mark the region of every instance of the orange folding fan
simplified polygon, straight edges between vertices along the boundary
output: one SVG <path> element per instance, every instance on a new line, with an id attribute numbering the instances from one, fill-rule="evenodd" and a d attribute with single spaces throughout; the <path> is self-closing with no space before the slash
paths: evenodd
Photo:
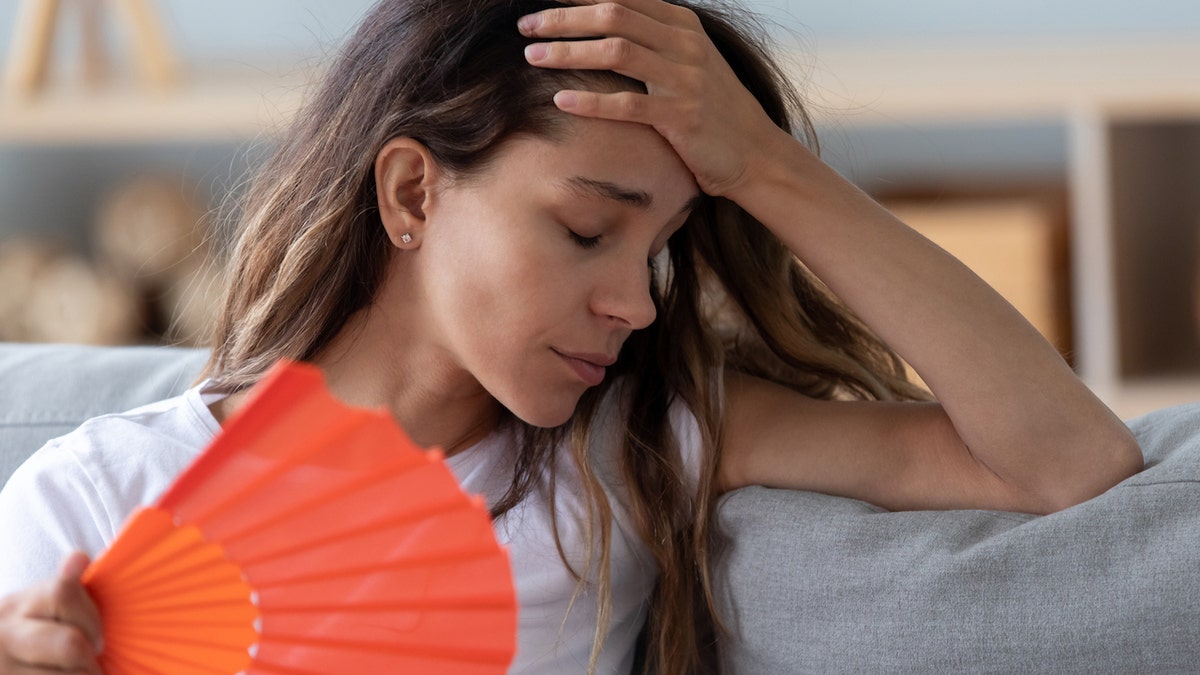
<path id="1" fill-rule="evenodd" d="M 385 412 L 351 408 L 333 399 L 315 367 L 285 362 L 271 371 L 205 452 L 189 467 L 153 506 L 137 510 L 111 547 L 82 576 L 105 621 L 101 666 L 107 674 L 356 673 L 416 673 L 477 674 L 505 672 L 516 648 L 516 602 L 508 556 L 496 541 L 483 501 L 464 494 L 439 452 L 418 450 Z"/>

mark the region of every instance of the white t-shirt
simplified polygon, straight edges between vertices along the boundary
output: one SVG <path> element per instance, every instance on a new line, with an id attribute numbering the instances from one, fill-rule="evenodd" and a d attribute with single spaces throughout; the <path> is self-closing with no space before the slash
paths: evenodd
<path id="1" fill-rule="evenodd" d="M 129 514 L 138 506 L 152 504 L 221 429 L 207 406 L 221 397 L 203 392 L 203 384 L 177 397 L 123 413 L 95 418 L 69 434 L 50 441 L 17 470 L 0 493 L 0 597 L 54 575 L 64 557 L 75 549 L 96 556 L 114 539 Z M 591 652 L 597 605 L 593 593 L 582 593 L 570 605 L 577 583 L 563 564 L 554 541 L 545 492 L 538 489 L 494 524 L 497 537 L 510 551 L 519 604 L 518 650 L 510 673 L 546 673 L 584 672 Z M 609 394 L 595 421 L 591 447 L 594 468 L 605 487 L 614 510 L 611 568 L 613 595 L 612 621 L 597 673 L 630 673 L 636 638 L 645 620 L 648 597 L 657 576 L 656 564 L 640 539 L 623 504 L 616 432 L 619 393 Z M 497 432 L 477 445 L 446 460 L 468 493 L 483 494 L 490 502 L 500 498 L 508 487 L 516 448 L 508 432 Z M 586 508 L 570 459 L 560 451 L 558 498 L 560 532 L 570 561 L 581 570 L 586 548 L 583 520 Z M 691 481 L 698 476 L 699 438 L 697 422 L 685 406 L 676 403 L 669 413 Z"/>

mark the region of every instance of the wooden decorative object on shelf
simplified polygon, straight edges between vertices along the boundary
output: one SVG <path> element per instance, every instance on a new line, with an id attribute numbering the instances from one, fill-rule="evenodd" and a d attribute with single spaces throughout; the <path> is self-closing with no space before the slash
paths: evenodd
<path id="1" fill-rule="evenodd" d="M 57 342 L 110 345 L 138 342 L 142 336 L 140 305 L 135 291 L 120 280 L 100 272 L 80 255 L 44 242 L 29 240 L 11 240 L 0 244 L 0 341 Z"/>
<path id="2" fill-rule="evenodd" d="M 204 212 L 186 191 L 187 179 L 180 177 L 147 175 L 132 178 L 119 186 L 101 203 L 94 226 L 95 249 L 101 267 L 133 288 L 146 306 L 150 325 L 168 341 L 177 344 L 197 345 L 204 340 L 214 318 L 223 289 L 223 279 L 216 265 L 213 249 L 209 244 L 210 223 Z"/>
<path id="3" fill-rule="evenodd" d="M 66 4 L 82 6 L 83 63 L 85 78 L 90 84 L 96 84 L 107 75 L 105 51 L 101 43 L 101 25 L 105 8 L 115 4 L 122 21 L 128 29 L 134 49 L 135 60 L 141 82 L 151 89 L 167 89 L 177 81 L 178 66 L 150 0 L 65 0 Z M 31 97 L 40 93 L 46 85 L 52 60 L 55 36 L 64 0 L 23 0 L 15 22 L 6 75 L 6 89 L 14 96 Z"/>
<path id="4" fill-rule="evenodd" d="M 120 184 L 103 199 L 98 209 L 94 227 L 94 238 L 99 261 L 111 272 L 140 286 L 163 285 L 179 275 L 178 267 L 203 246 L 206 228 L 203 211 L 185 191 L 186 178 L 147 174 L 132 178 Z"/>
<path id="5" fill-rule="evenodd" d="M 160 176 L 138 176 L 118 186 L 100 205 L 94 225 L 93 259 L 43 240 L 16 239 L 0 242 L 0 341 L 67 342 L 90 344 L 124 344 L 162 341 L 180 345 L 202 345 L 208 337 L 224 290 L 224 278 L 208 238 L 210 227 L 205 213 L 186 192 L 186 178 Z"/>

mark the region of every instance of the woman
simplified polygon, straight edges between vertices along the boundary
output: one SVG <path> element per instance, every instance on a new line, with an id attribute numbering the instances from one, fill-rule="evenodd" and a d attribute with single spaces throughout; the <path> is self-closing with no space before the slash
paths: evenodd
<path id="1" fill-rule="evenodd" d="M 513 558 L 522 615 L 515 672 L 630 672 L 636 636 L 645 625 L 650 665 L 663 674 L 697 667 L 702 649 L 695 627 L 710 611 L 707 544 L 715 496 L 751 484 L 821 491 L 864 499 L 891 509 L 982 508 L 1048 513 L 1093 497 L 1142 467 L 1139 449 L 1124 425 L 1080 383 L 1052 347 L 976 276 L 839 177 L 791 133 L 791 115 L 806 133 L 810 126 L 753 32 L 715 8 L 645 0 L 594 2 L 383 0 L 364 21 L 250 193 L 206 383 L 184 396 L 117 423 L 101 422 L 50 444 L 14 478 L 0 507 L 44 496 L 66 460 L 128 450 L 131 437 L 163 438 L 129 426 L 170 426 L 177 449 L 139 462 L 136 483 L 145 495 L 161 488 L 201 447 L 268 367 L 282 356 L 317 363 L 337 395 L 351 404 L 388 407 L 418 443 L 442 446 L 467 489 L 485 492 Z M 93 668 L 98 620 L 76 578 L 87 558 L 76 553 L 56 578 L 7 597 L 0 638 L 13 672 Z M 59 546 L 92 551 L 102 547 L 119 518 L 109 522 Z M 937 400 L 908 383 L 893 348 L 921 374 Z M 136 495 L 97 505 L 105 514 L 134 508 Z M 186 410 L 205 417 L 199 429 L 171 419 Z M 20 536 L 66 528 L 42 522 Z"/>

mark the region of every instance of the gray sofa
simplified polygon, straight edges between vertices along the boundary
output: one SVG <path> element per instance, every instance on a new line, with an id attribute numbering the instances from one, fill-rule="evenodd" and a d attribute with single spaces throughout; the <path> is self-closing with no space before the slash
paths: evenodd
<path id="1" fill-rule="evenodd" d="M 1148 469 L 1092 501 L 1047 517 L 980 511 L 889 513 L 862 502 L 812 493 L 751 488 L 726 495 L 720 506 L 721 539 L 716 566 L 719 600 L 729 632 L 718 644 L 725 672 L 741 674 L 903 672 L 1163 673 L 1200 672 L 1200 404 L 1164 410 L 1131 422 L 1147 456 Z M 169 396 L 188 387 L 205 360 L 202 351 L 144 347 L 111 348 L 0 344 L 0 483 L 38 446 L 90 417 Z"/>

